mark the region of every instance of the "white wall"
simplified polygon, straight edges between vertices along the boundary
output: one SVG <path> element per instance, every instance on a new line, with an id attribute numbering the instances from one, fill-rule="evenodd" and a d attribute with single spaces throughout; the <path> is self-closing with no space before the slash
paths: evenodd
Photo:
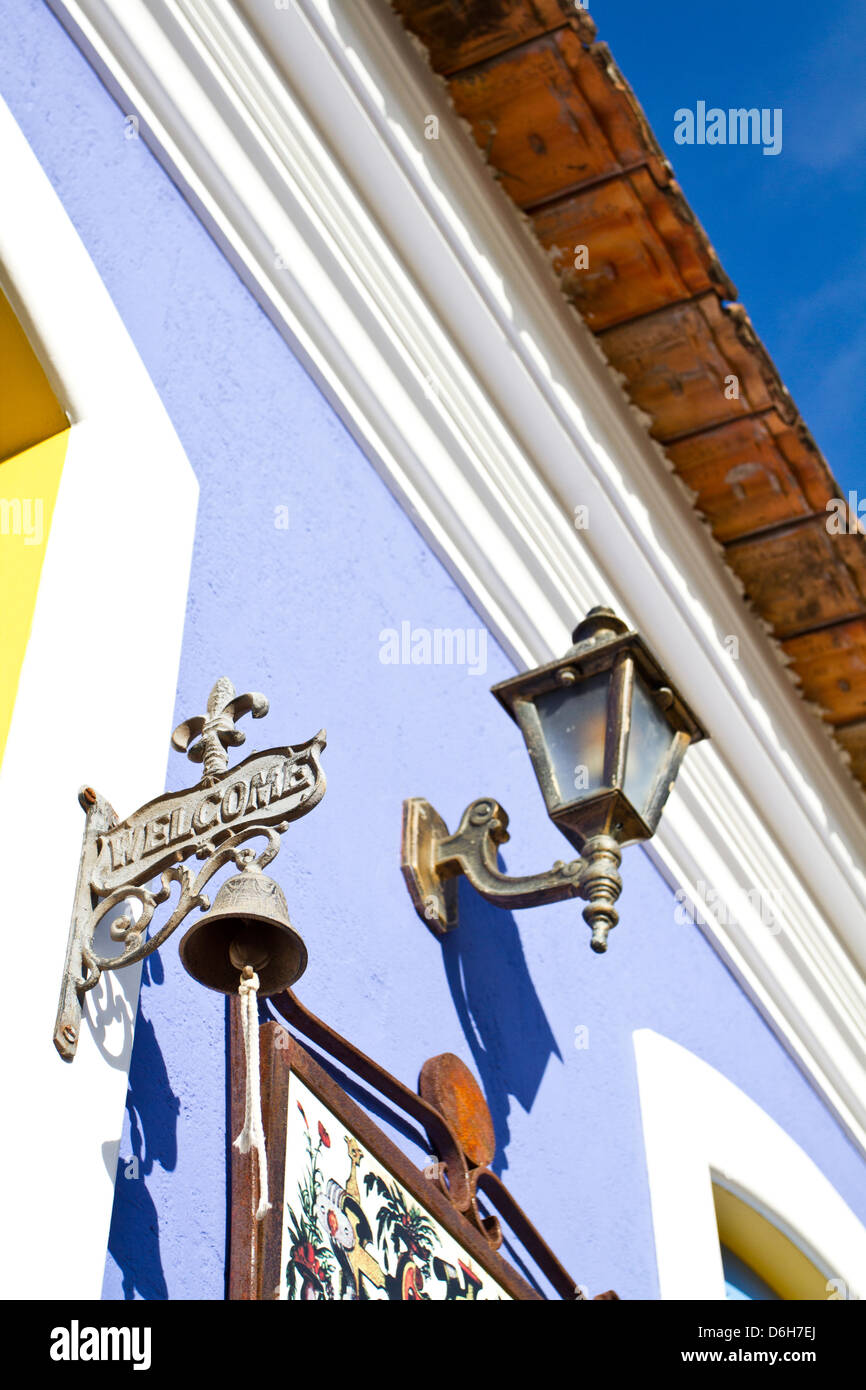
<path id="1" fill-rule="evenodd" d="M 100 1297 L 138 989 L 138 968 L 102 982 L 73 1063 L 63 1063 L 52 1041 L 84 823 L 76 792 L 83 783 L 95 786 L 123 817 L 164 788 L 198 491 L 192 471 L 149 378 L 76 232 L 5 105 L 0 102 L 0 155 L 4 173 L 4 208 L 0 226 L 0 281 L 40 354 L 73 423 L 0 779 L 0 852 L 4 866 L 0 903 L 7 947 L 7 985 L 0 1009 L 0 1043 L 4 1060 L 4 1141 L 0 1149 L 4 1250 L 0 1296 L 5 1298 Z"/>
<path id="2" fill-rule="evenodd" d="M 721 1252 L 712 1192 L 713 1173 L 730 1189 L 747 1194 L 749 1203 L 779 1229 L 823 1272 L 847 1285 L 850 1298 L 860 1298 L 866 1288 L 866 1229 L 810 1158 L 768 1114 L 722 1074 L 682 1046 L 648 1029 L 641 1029 L 634 1038 L 661 1299 L 712 1300 L 725 1299 Z"/>

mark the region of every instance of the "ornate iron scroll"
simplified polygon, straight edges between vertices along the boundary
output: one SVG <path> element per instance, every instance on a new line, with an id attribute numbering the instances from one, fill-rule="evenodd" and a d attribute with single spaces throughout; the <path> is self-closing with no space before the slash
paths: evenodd
<path id="1" fill-rule="evenodd" d="M 297 747 L 281 747 L 254 754 L 230 772 L 226 748 L 244 743 L 245 735 L 234 723 L 246 712 L 259 719 L 269 711 L 267 698 L 254 692 L 238 696 L 225 676 L 216 682 L 207 701 L 207 713 L 181 723 L 171 736 L 174 747 L 203 766 L 203 778 L 195 787 L 155 798 L 121 822 L 109 803 L 89 786 L 81 789 L 78 798 L 87 816 L 54 1037 L 55 1046 L 65 1061 L 74 1059 L 80 1033 L 83 998 L 106 972 L 133 965 L 159 948 L 195 908 L 205 912 L 211 904 L 203 890 L 215 873 L 227 863 L 267 865 L 279 852 L 280 836 L 290 823 L 311 811 L 323 797 L 326 783 L 320 760 L 327 739 L 324 731 Z M 92 944 L 100 922 L 120 905 L 129 903 L 129 910 L 110 923 L 109 936 L 124 947 L 116 956 L 97 955 Z M 175 882 L 180 885 L 179 899 L 164 924 L 151 936 L 146 935 L 156 909 L 169 900 Z M 197 874 L 183 863 L 193 855 L 205 862 Z M 263 836 L 267 843 L 259 853 L 245 842 Z"/>

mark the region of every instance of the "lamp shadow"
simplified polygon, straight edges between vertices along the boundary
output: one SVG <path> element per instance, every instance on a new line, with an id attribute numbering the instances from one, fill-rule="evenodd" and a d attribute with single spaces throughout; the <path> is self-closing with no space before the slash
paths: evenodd
<path id="1" fill-rule="evenodd" d="M 129 1073 L 126 1107 L 130 1126 L 130 1153 L 118 1156 L 114 1201 L 107 1249 L 121 1270 L 123 1299 L 168 1300 L 168 1291 L 161 1258 L 158 1211 L 145 1182 L 158 1163 L 165 1171 L 172 1171 L 177 1165 L 177 1125 L 181 1102 L 172 1089 L 152 1023 L 143 1015 L 139 1006 Z M 141 987 L 162 983 L 162 967 L 155 955 L 145 962 Z"/>
<path id="2" fill-rule="evenodd" d="M 562 1057 L 528 971 L 516 922 L 512 914 L 485 902 L 462 877 L 459 882 L 459 926 L 442 939 L 443 962 L 451 995 L 489 1105 L 496 1133 L 497 1149 L 491 1168 L 500 1176 L 507 1167 L 507 1148 L 510 1138 L 509 1118 L 512 1098 L 527 1112 L 531 1109 L 550 1056 Z"/>

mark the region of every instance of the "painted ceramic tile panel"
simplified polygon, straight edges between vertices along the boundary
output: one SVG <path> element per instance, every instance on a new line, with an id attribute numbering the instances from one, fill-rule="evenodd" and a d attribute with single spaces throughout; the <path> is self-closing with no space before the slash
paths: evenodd
<path id="1" fill-rule="evenodd" d="M 508 1300 L 510 1296 L 362 1145 L 293 1072 L 290 1079 L 286 1134 L 285 1201 L 282 1255 L 283 1282 L 280 1296 L 285 1299 L 384 1300 Z"/>

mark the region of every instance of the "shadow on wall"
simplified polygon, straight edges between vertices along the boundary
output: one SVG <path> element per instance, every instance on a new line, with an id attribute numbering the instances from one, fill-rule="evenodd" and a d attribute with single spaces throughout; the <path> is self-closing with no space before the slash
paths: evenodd
<path id="1" fill-rule="evenodd" d="M 122 1272 L 123 1299 L 167 1300 L 168 1294 L 160 1253 L 158 1214 L 153 1200 L 147 1190 L 146 1180 L 158 1163 L 166 1172 L 174 1169 L 177 1162 L 177 1122 L 181 1104 L 171 1087 L 152 1024 L 143 1016 L 139 1005 L 127 1098 L 130 1127 L 130 1153 L 119 1156 L 108 1249 Z M 162 983 L 162 966 L 155 954 L 144 963 L 141 988 Z"/>
<path id="2" fill-rule="evenodd" d="M 551 1055 L 563 1060 L 531 979 L 513 914 L 485 902 L 462 877 L 459 883 L 460 926 L 442 939 L 443 960 L 451 994 L 491 1111 L 497 1138 L 497 1151 L 491 1168 L 500 1176 L 507 1167 L 506 1149 L 511 1136 L 508 1123 L 511 1096 L 528 1112 L 531 1108 Z"/>

